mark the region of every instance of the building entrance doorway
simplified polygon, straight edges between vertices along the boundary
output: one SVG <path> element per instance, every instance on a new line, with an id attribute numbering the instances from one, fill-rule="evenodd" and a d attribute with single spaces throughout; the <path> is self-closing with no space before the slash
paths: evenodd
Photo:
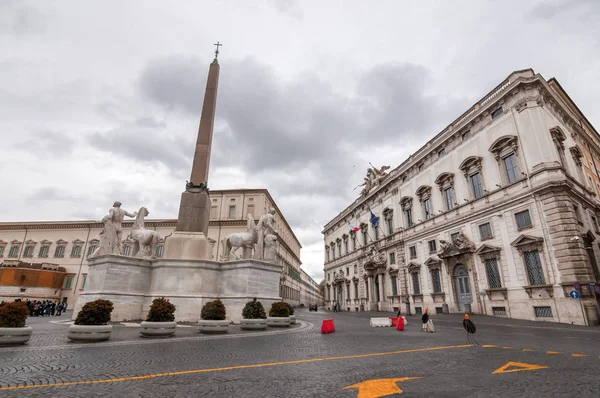
<path id="1" fill-rule="evenodd" d="M 472 297 L 470 285 L 468 272 L 466 266 L 462 264 L 458 264 L 454 269 L 454 276 L 455 284 L 456 296 L 459 312 L 465 312 L 465 304 L 472 304 Z"/>

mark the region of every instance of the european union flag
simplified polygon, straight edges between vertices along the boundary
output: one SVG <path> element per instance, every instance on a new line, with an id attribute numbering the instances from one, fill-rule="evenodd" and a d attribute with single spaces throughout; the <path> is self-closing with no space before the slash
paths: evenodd
<path id="1" fill-rule="evenodd" d="M 369 210 L 371 214 L 371 222 L 373 226 L 376 226 L 379 220 L 379 217 L 375 216 L 375 215 L 370 208 Z"/>

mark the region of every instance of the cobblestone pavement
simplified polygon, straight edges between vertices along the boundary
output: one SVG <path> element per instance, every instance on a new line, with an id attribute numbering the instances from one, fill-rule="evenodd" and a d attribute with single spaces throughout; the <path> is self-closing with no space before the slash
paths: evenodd
<path id="1" fill-rule="evenodd" d="M 110 342 L 87 344 L 67 343 L 65 336 L 68 325 L 48 322 L 56 319 L 33 319 L 28 323 L 34 327 L 34 336 L 28 345 L 15 348 L 0 348 L 0 397 L 340 397 L 374 397 L 396 392 L 396 396 L 419 397 L 552 397 L 559 396 L 598 397 L 600 389 L 600 329 L 545 323 L 520 321 L 474 315 L 471 319 L 476 323 L 479 346 L 468 346 L 460 315 L 432 315 L 437 330 L 434 334 L 420 332 L 420 318 L 409 315 L 406 329 L 403 333 L 391 328 L 369 328 L 369 317 L 390 315 L 381 313 L 319 313 L 297 310 L 299 325 L 292 329 L 247 333 L 234 329 L 226 336 L 202 336 L 192 327 L 178 327 L 177 337 L 157 340 L 139 338 L 137 327 L 116 324 Z M 320 334 L 321 320 L 334 317 L 336 332 L 329 335 Z M 539 368 L 514 372 L 495 372 L 511 362 L 517 363 L 507 369 Z M 363 382 L 375 379 L 414 378 L 406 381 Z M 21 386 L 29 386 L 34 388 L 14 389 Z"/>

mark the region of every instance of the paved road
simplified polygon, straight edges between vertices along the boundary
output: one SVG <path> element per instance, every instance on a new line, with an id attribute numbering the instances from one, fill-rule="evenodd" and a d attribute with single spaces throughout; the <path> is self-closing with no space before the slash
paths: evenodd
<path id="1" fill-rule="evenodd" d="M 36 319 L 31 321 L 35 335 L 28 347 L 0 348 L 0 397 L 296 397 L 374 397 L 396 392 L 389 396 L 423 397 L 596 397 L 600 395 L 600 329 L 473 316 L 480 346 L 468 345 L 459 315 L 433 315 L 437 333 L 421 333 L 418 317 L 408 317 L 407 331 L 399 332 L 392 328 L 370 328 L 368 319 L 371 313 L 317 313 L 301 310 L 296 312 L 301 324 L 291 330 L 268 332 L 271 334 L 244 333 L 234 328 L 229 336 L 202 336 L 192 327 L 178 327 L 177 337 L 165 340 L 150 340 L 139 338 L 135 327 L 115 325 L 114 338 L 110 342 L 81 345 L 68 343 L 65 338 L 67 324 L 48 323 L 57 319 Z M 336 334 L 320 335 L 320 321 L 331 316 L 335 318 Z M 511 362 L 516 363 L 505 370 L 532 369 L 515 372 L 495 372 Z M 25 389 L 14 388 L 22 386 L 34 387 Z"/>

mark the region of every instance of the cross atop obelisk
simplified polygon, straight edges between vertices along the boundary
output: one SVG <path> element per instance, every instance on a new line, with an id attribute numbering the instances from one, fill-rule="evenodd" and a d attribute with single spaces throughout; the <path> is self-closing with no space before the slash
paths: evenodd
<path id="1" fill-rule="evenodd" d="M 210 202 L 208 186 L 208 180 L 214 121 L 216 106 L 218 84 L 220 67 L 217 60 L 221 43 L 216 43 L 215 59 L 210 64 L 193 161 L 190 180 L 186 185 L 186 190 L 182 193 L 178 218 L 176 229 L 166 242 L 165 253 L 164 257 L 170 259 L 203 260 L 212 258 L 212 247 L 207 237 L 210 213 Z"/>

